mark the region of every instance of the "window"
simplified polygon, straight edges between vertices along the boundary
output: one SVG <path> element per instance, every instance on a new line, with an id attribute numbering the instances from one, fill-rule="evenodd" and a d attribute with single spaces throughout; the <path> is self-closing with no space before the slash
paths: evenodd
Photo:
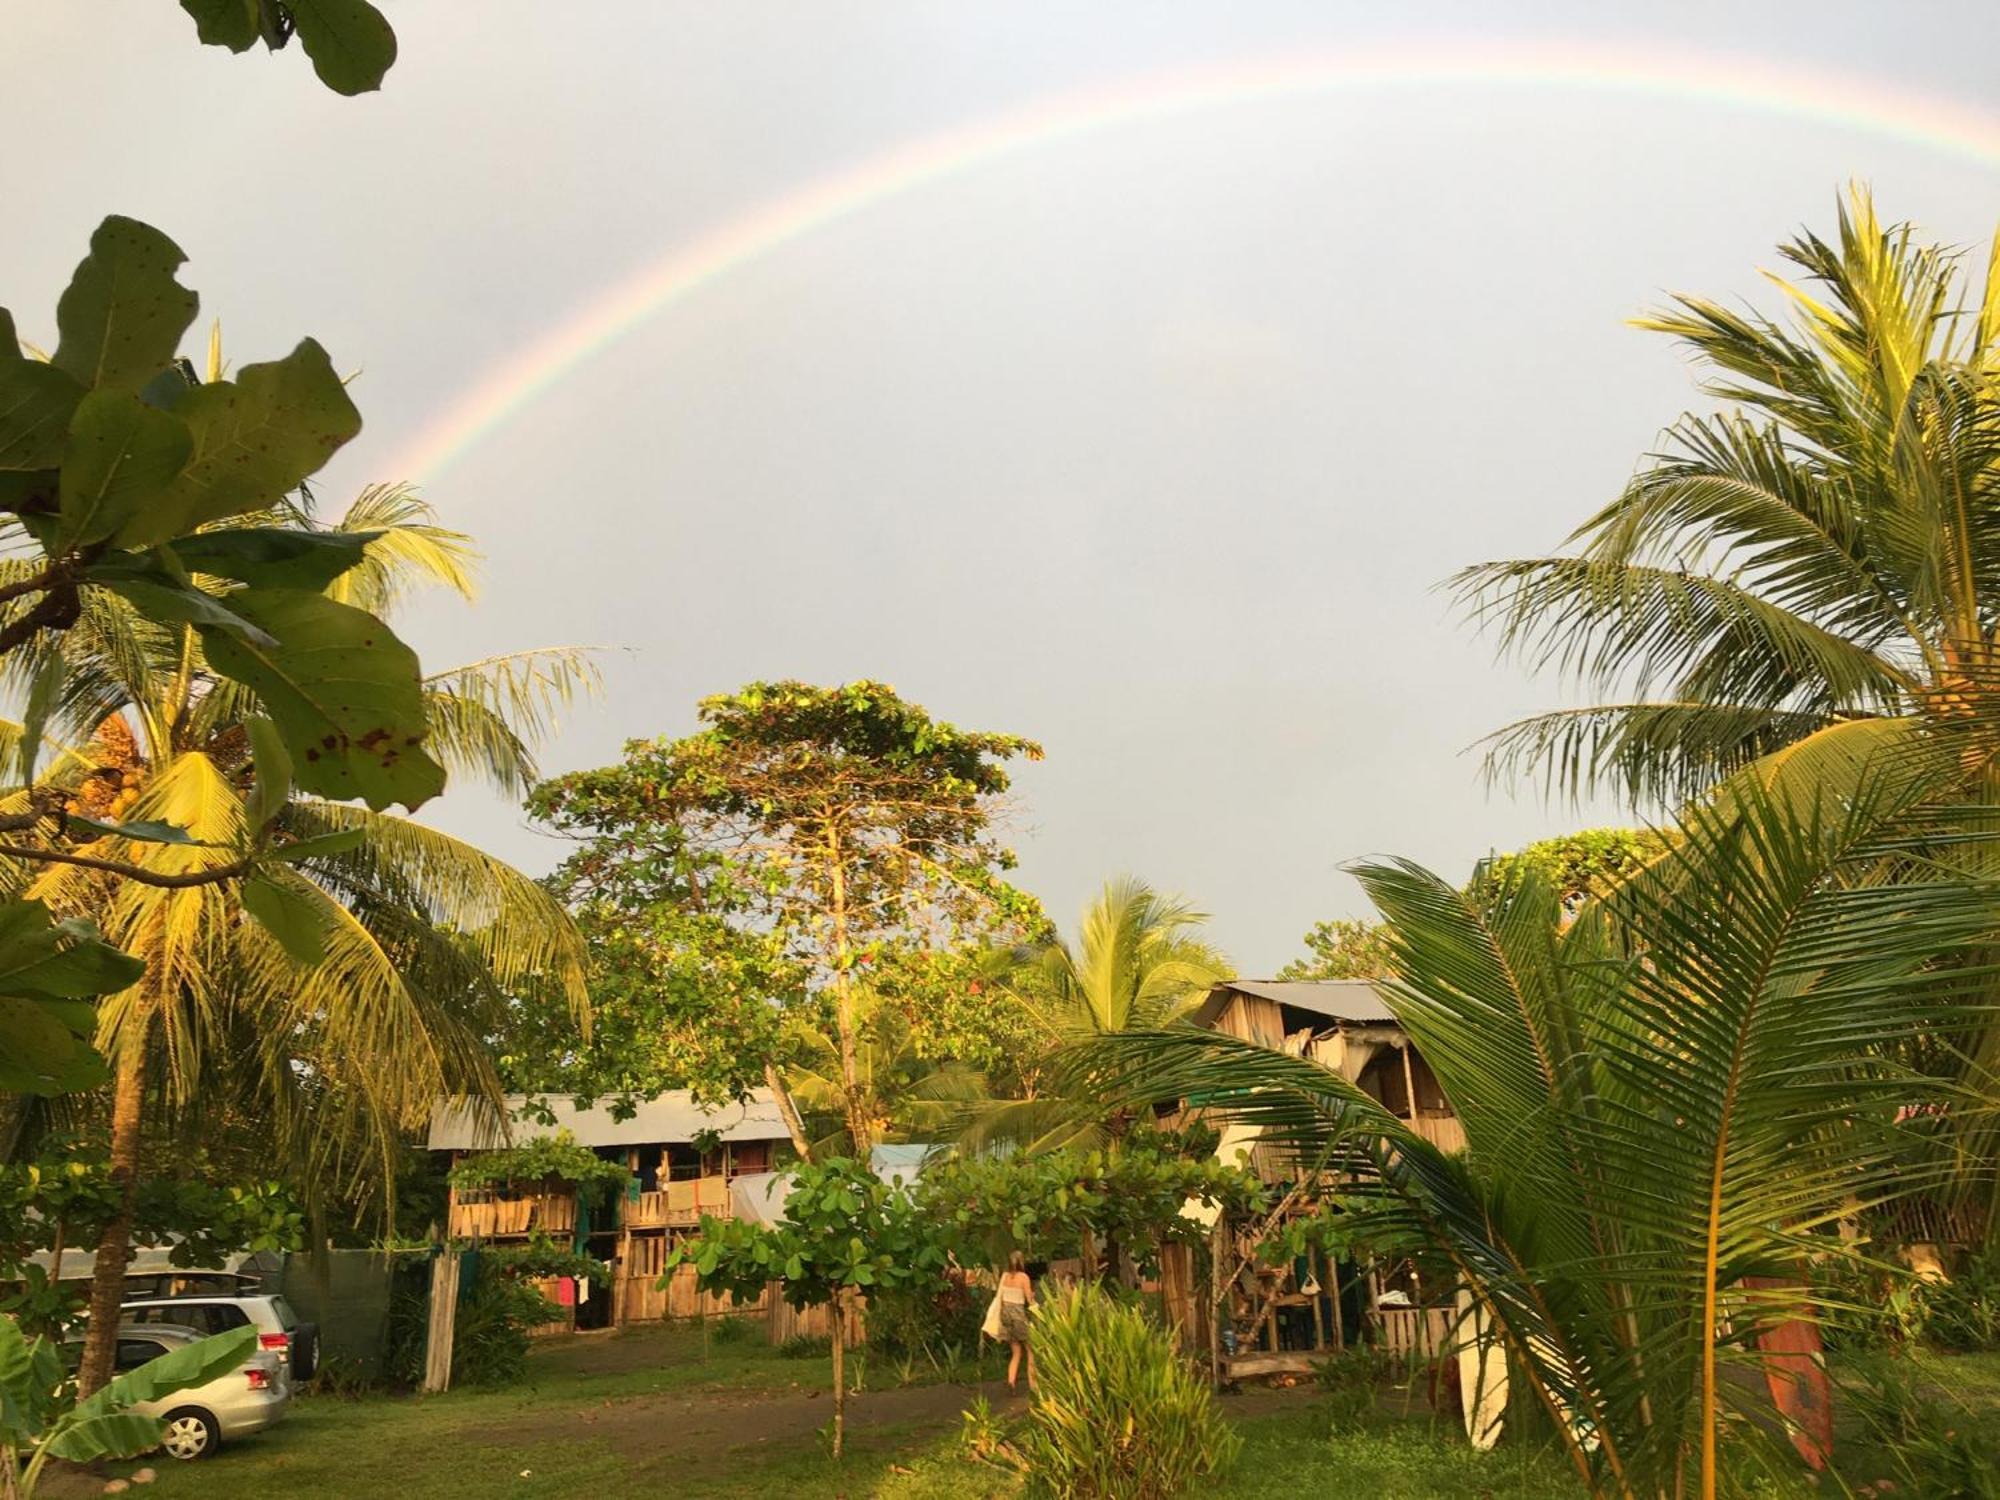
<path id="1" fill-rule="evenodd" d="M 129 1323 L 151 1326 L 167 1325 L 191 1328 L 205 1335 L 222 1333 L 246 1325 L 251 1319 L 239 1308 L 229 1303 L 183 1302 L 169 1302 L 124 1310 L 123 1320 Z"/>
<path id="2" fill-rule="evenodd" d="M 151 1339 L 133 1338 L 118 1340 L 115 1355 L 115 1369 L 120 1372 L 131 1371 L 169 1352 L 166 1345 Z"/>
<path id="3" fill-rule="evenodd" d="M 271 1307 L 277 1316 L 280 1328 L 288 1332 L 296 1328 L 298 1320 L 292 1308 L 283 1296 L 273 1296 L 270 1300 Z"/>

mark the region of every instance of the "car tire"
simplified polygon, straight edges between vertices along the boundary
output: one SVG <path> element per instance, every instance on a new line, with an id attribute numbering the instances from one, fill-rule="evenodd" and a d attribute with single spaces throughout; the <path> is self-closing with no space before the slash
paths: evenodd
<path id="1" fill-rule="evenodd" d="M 319 1331 L 316 1323 L 301 1323 L 294 1328 L 291 1348 L 292 1380 L 301 1383 L 311 1379 L 317 1368 L 319 1353 Z"/>
<path id="2" fill-rule="evenodd" d="M 214 1416 L 202 1408 L 189 1406 L 171 1410 L 163 1419 L 164 1430 L 161 1447 L 172 1459 L 190 1461 L 211 1457 L 221 1447 L 221 1432 Z"/>

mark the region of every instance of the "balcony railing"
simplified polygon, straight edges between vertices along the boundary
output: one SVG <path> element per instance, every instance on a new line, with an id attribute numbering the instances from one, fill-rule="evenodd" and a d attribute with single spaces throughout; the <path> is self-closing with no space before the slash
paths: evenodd
<path id="1" fill-rule="evenodd" d="M 573 1193 L 547 1193 L 508 1197 L 492 1192 L 473 1192 L 453 1200 L 450 1208 L 449 1233 L 454 1238 L 504 1238 L 540 1232 L 553 1235 L 574 1233 L 576 1223 L 576 1203 Z"/>
<path id="2" fill-rule="evenodd" d="M 622 1210 L 622 1223 L 626 1228 L 694 1227 L 704 1215 L 717 1218 L 732 1217 L 728 1180 L 720 1175 L 669 1182 L 663 1189 L 640 1193 L 636 1199 L 626 1198 Z"/>

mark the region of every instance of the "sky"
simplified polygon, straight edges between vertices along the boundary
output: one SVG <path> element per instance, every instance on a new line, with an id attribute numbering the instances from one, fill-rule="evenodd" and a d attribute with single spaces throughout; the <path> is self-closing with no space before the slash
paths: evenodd
<path id="1" fill-rule="evenodd" d="M 1496 662 L 1437 586 L 1468 563 L 1545 552 L 1616 491 L 1677 414 L 1705 406 L 1677 349 L 1625 321 L 1675 290 L 1771 303 L 1758 272 L 1801 224 L 1830 231 L 1839 186 L 1869 180 L 1884 214 L 1975 248 L 2000 224 L 2000 12 L 1984 4 L 1419 4 L 933 3 L 381 0 L 402 50 L 381 94 L 346 101 L 318 87 L 299 51 L 237 57 L 201 46 L 172 0 L 70 0 L 10 10 L 0 96 L 42 143 L 10 154 L 0 293 L 28 340 L 51 342 L 54 299 L 104 213 L 139 216 L 173 236 L 234 361 L 276 357 L 306 334 L 328 346 L 367 422 L 318 487 L 330 507 L 371 481 L 409 480 L 486 554 L 480 602 L 425 599 L 397 622 L 429 668 L 552 643 L 601 646 L 607 692 L 571 714 L 542 756 L 549 772 L 609 763 L 627 738 L 689 733 L 699 697 L 761 678 L 882 679 L 952 722 L 1038 738 L 1048 758 L 1020 772 L 1009 817 L 1022 880 L 1064 923 L 1105 879 L 1129 871 L 1193 901 L 1243 973 L 1275 971 L 1318 918 L 1366 913 L 1349 861 L 1392 853 L 1461 877 L 1482 854 L 1627 813 L 1484 783 L 1474 743 L 1506 721 L 1575 699 L 1563 683 Z M 498 797 L 464 786 L 420 816 L 540 873 L 564 851 Z"/>

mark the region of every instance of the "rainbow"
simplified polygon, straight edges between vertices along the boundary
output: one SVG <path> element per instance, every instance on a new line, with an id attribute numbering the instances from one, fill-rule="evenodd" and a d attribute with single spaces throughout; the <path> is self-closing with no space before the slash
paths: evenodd
<path id="1" fill-rule="evenodd" d="M 1273 100 L 1344 88 L 1453 84 L 1554 87 L 1672 98 L 1831 123 L 1989 164 L 2000 163 L 2000 117 L 1976 107 L 1894 88 L 1862 76 L 1697 51 L 1563 41 L 1456 43 L 1424 40 L 1318 55 L 1229 62 L 1161 73 L 1038 102 L 896 147 L 774 198 L 668 252 L 612 286 L 478 380 L 409 440 L 385 472 L 419 481 L 433 478 L 536 399 L 625 335 L 737 269 L 874 205 L 991 163 L 1098 131 L 1249 101 Z"/>

